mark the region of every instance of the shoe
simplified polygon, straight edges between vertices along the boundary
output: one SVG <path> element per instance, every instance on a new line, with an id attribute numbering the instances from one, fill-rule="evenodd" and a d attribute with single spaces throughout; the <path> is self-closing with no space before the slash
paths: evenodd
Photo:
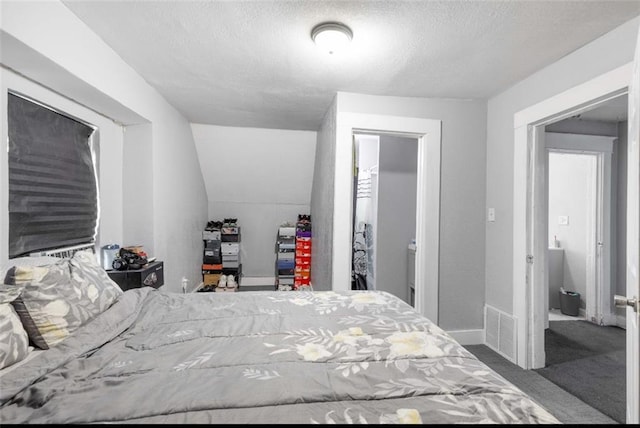
<path id="1" fill-rule="evenodd" d="M 237 288 L 237 283 L 234 277 L 234 275 L 228 275 L 227 278 L 227 289 Z"/>
<path id="2" fill-rule="evenodd" d="M 237 227 L 237 218 L 225 218 L 224 220 L 223 227 Z"/>
<path id="3" fill-rule="evenodd" d="M 227 276 L 225 275 L 221 275 L 218 282 L 217 288 L 223 289 L 227 287 Z"/>

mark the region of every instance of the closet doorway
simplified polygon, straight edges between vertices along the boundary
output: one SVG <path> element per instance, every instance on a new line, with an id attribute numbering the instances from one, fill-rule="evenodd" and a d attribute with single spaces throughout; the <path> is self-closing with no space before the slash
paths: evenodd
<path id="1" fill-rule="evenodd" d="M 336 119 L 335 174 L 335 184 L 333 196 L 332 254 L 332 290 L 351 290 L 351 276 L 353 238 L 353 187 L 354 165 L 353 134 L 373 133 L 408 137 L 418 139 L 416 208 L 415 284 L 415 309 L 437 324 L 438 320 L 440 201 L 440 179 L 442 122 L 438 120 L 403 116 L 398 116 L 345 112 L 338 112 Z"/>
<path id="2" fill-rule="evenodd" d="M 412 290 L 409 285 L 414 283 L 414 272 L 409 267 L 409 246 L 415 243 L 416 230 L 417 176 L 418 138 L 380 133 L 353 133 L 354 171 L 352 221 L 353 238 L 352 257 L 352 289 L 360 290 L 364 289 L 386 291 L 412 304 Z"/>

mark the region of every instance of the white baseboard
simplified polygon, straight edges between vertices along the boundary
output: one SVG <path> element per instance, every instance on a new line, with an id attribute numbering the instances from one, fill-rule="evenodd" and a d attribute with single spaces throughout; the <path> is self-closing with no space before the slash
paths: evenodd
<path id="1" fill-rule="evenodd" d="M 450 335 L 458 342 L 462 345 L 475 345 L 484 344 L 484 329 L 475 329 L 473 330 L 464 330 L 446 331 Z"/>
<path id="2" fill-rule="evenodd" d="M 622 315 L 617 315 L 616 318 L 616 323 L 615 325 L 626 330 L 626 316 Z"/>
<path id="3" fill-rule="evenodd" d="M 242 276 L 241 281 L 241 287 L 259 286 L 274 285 L 275 283 L 275 277 L 271 276 L 272 277 L 252 277 Z"/>

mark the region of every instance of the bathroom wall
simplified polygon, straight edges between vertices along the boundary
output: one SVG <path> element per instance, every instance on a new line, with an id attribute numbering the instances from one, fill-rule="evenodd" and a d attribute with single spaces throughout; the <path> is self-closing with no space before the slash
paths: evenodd
<path id="1" fill-rule="evenodd" d="M 595 178 L 596 156 L 592 155 L 550 152 L 549 157 L 549 242 L 552 247 L 556 236 L 561 246 L 564 250 L 563 283 L 565 290 L 578 292 L 581 296 L 580 307 L 585 309 L 587 256 L 588 252 L 588 239 L 589 227 L 592 221 L 594 207 L 591 199 Z"/>

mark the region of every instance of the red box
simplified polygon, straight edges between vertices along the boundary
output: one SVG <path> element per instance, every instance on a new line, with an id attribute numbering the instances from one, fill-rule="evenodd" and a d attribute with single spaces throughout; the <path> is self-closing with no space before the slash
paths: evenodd
<path id="1" fill-rule="evenodd" d="M 306 286 L 310 285 L 310 278 L 296 278 L 294 281 L 294 288 L 296 288 L 302 286 Z"/>
<path id="2" fill-rule="evenodd" d="M 309 253 L 311 250 L 311 241 L 305 241 L 297 240 L 296 243 L 296 251 L 299 250 L 307 250 Z"/>
<path id="3" fill-rule="evenodd" d="M 296 257 L 295 261 L 295 265 L 298 266 L 310 266 L 311 262 L 311 257 Z"/>

